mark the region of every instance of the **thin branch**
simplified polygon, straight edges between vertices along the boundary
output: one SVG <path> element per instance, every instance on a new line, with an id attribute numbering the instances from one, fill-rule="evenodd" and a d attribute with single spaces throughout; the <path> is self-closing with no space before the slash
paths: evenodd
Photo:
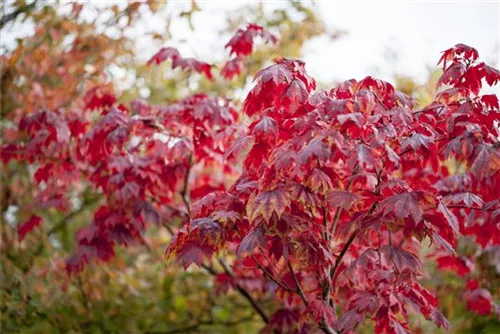
<path id="1" fill-rule="evenodd" d="M 238 283 L 236 283 L 236 287 L 239 292 L 249 301 L 252 306 L 257 312 L 265 323 L 269 323 L 269 319 L 267 315 L 263 309 L 257 302 L 249 292 Z M 227 275 L 229 275 L 234 281 L 235 277 L 234 274 L 224 261 L 223 259 L 219 258 L 218 257 L 218 262 L 220 263 L 224 270 Z"/>
<path id="2" fill-rule="evenodd" d="M 330 235 L 331 239 L 332 238 L 334 237 L 335 231 L 339 221 L 342 209 L 343 208 L 339 207 L 336 212 L 332 225 Z M 359 166 L 356 166 L 354 169 L 347 186 L 346 187 L 346 191 L 349 191 L 354 181 L 354 177 L 356 176 L 359 169 Z"/>
<path id="3" fill-rule="evenodd" d="M 219 274 L 210 264 L 210 266 L 203 263 L 202 263 L 201 267 L 208 271 L 211 275 L 216 276 Z"/>
<path id="4" fill-rule="evenodd" d="M 293 290 L 280 281 L 274 274 L 268 271 L 258 260 L 254 254 L 252 254 L 252 258 L 255 262 L 259 268 L 261 270 L 262 270 L 265 275 L 279 286 L 284 289 L 288 291 L 292 292 Z M 234 229 L 241 239 L 243 237 L 238 229 L 234 228 Z M 270 263 L 269 258 L 268 261 Z"/>
<path id="5" fill-rule="evenodd" d="M 342 261 L 343 258 L 357 235 L 358 231 L 357 230 L 353 232 L 341 251 L 341 252 L 337 258 L 333 268 L 330 271 L 330 279 L 333 283 L 333 279 L 339 266 Z M 323 295 L 327 298 L 330 291 L 330 285 L 332 284 L 326 284 L 324 288 Z"/>
<path id="6" fill-rule="evenodd" d="M 435 139 L 434 142 L 437 142 L 445 140 L 452 140 L 456 138 L 456 137 L 449 138 L 448 136 L 442 136 L 442 137 Z M 412 151 L 414 150 L 410 147 L 405 150 L 399 153 L 398 152 L 398 156 L 403 156 L 403 155 Z"/>
<path id="7" fill-rule="evenodd" d="M 261 317 L 265 323 L 269 323 L 269 319 L 266 313 L 249 292 L 243 287 L 240 284 L 236 283 L 236 288 L 240 294 L 248 300 L 252 306 Z M 219 258 L 217 260 L 221 265 L 224 270 L 224 272 L 234 280 L 236 279 L 234 274 L 226 264 L 223 259 Z M 217 276 L 219 273 L 211 266 L 206 265 L 203 262 L 200 266 L 213 276 Z M 169 234 L 174 235 L 172 228 L 167 224 L 162 224 L 166 227 Z M 150 247 L 145 247 L 149 250 L 150 250 Z"/>
<path id="8" fill-rule="evenodd" d="M 375 97 L 381 106 L 383 106 L 385 110 L 389 110 L 389 108 L 383 103 L 378 95 L 374 92 L 372 92 Z"/>
<path id="9" fill-rule="evenodd" d="M 330 277 L 333 285 L 333 282 L 334 278 L 339 266 L 348 250 L 355 239 L 356 236 L 358 231 L 354 231 L 351 235 L 341 252 L 337 258 L 334 266 L 331 270 L 330 273 Z"/>
<path id="10" fill-rule="evenodd" d="M 77 216 L 93 204 L 97 203 L 101 198 L 102 197 L 96 196 L 98 197 L 93 197 L 89 199 L 85 197 L 84 201 L 78 210 L 74 211 L 70 213 L 66 216 L 61 219 L 58 223 L 51 227 L 47 233 L 48 237 L 55 233 L 64 228 L 70 221 L 72 219 Z"/>
<path id="11" fill-rule="evenodd" d="M 254 318 L 251 316 L 247 316 L 239 319 L 234 320 L 230 321 L 220 321 L 220 320 L 216 322 L 212 319 L 208 320 L 200 320 L 193 324 L 183 327 L 165 331 L 159 332 L 158 331 L 146 332 L 144 333 L 151 334 L 167 334 L 186 333 L 197 330 L 201 326 L 218 324 L 226 326 L 234 326 L 251 320 Z"/>
<path id="12" fill-rule="evenodd" d="M 430 111 L 436 109 L 441 109 L 438 111 L 438 115 L 441 111 L 445 106 L 446 105 L 439 105 L 441 106 L 436 106 L 423 109 L 419 110 L 416 111 L 411 114 L 415 115 L 423 112 Z"/>
<path id="13" fill-rule="evenodd" d="M 87 311 L 88 312 L 90 311 L 90 307 L 89 302 L 87 296 L 83 287 L 83 284 L 80 276 L 78 276 L 77 279 L 78 286 L 79 290 L 81 293 L 83 301 L 83 304 L 85 308 Z"/>
<path id="14" fill-rule="evenodd" d="M 330 234 L 330 238 L 331 240 L 334 236 L 335 231 L 339 221 L 342 209 L 342 207 L 338 207 L 337 209 L 333 220 L 331 229 Z"/>
<path id="15" fill-rule="evenodd" d="M 296 286 L 296 292 L 301 298 L 306 308 L 309 304 L 308 300 L 300 283 L 296 275 L 292 265 L 290 261 L 288 261 L 287 264 L 289 270 Z M 328 334 L 336 334 L 336 332 L 326 323 L 324 319 L 322 319 L 318 325 L 319 328 L 324 332 Z"/>
<path id="16" fill-rule="evenodd" d="M 265 323 L 269 323 L 269 319 L 265 312 L 262 308 L 248 291 L 240 285 L 241 284 L 236 283 L 236 288 L 240 293 L 243 296 L 248 300 L 256 311 L 261 317 Z M 189 176 L 192 165 L 192 155 L 189 158 L 189 168 L 186 174 L 183 188 L 181 194 L 189 216 L 191 216 L 190 203 L 189 199 L 187 195 L 189 187 Z M 227 275 L 234 279 L 236 279 L 234 275 L 222 258 L 218 258 L 218 262 L 220 263 Z M 212 268 L 206 265 L 202 264 L 202 267 L 214 276 L 219 274 Z M 172 236 L 174 234 L 172 229 L 168 225 L 167 229 Z M 164 225 L 167 226 L 167 224 Z"/>
<path id="17" fill-rule="evenodd" d="M 349 248 L 353 242 L 358 232 L 356 229 L 351 235 L 341 252 L 337 258 L 333 268 L 330 271 L 330 284 L 328 284 L 328 280 L 329 279 L 325 278 L 325 283 L 323 287 L 323 300 L 330 300 L 329 293 L 330 295 L 331 286 L 333 283 L 334 277 L 339 266 L 343 258 L 347 252 Z M 365 216 L 370 216 L 374 212 L 378 205 L 378 201 L 375 201 L 371 206 Z M 379 189 L 381 178 L 381 174 L 377 172 L 377 185 L 376 194 L 379 195 L 380 193 L 380 187 Z"/>
<path id="18" fill-rule="evenodd" d="M 188 197 L 189 183 L 189 178 L 192 166 L 192 155 L 190 155 L 189 158 L 189 166 L 186 172 L 183 189 L 182 189 L 181 193 L 182 199 L 186 207 L 187 212 L 190 218 L 191 217 L 190 202 L 190 201 Z"/>
<path id="19" fill-rule="evenodd" d="M 11 13 L 2 16 L 0 20 L 0 28 L 2 28 L 8 23 L 11 21 L 15 20 L 18 16 L 24 13 L 26 13 L 34 8 L 39 0 L 34 0 L 33 2 L 27 5 L 21 6 Z"/>
<path id="20" fill-rule="evenodd" d="M 292 266 L 290 261 L 288 259 L 287 265 L 296 286 L 296 291 L 297 293 L 301 298 L 306 306 L 308 306 L 309 303 L 306 296 L 305 295 L 301 285 L 299 281 L 296 276 L 295 272 Z"/>
<path id="21" fill-rule="evenodd" d="M 382 268 L 382 264 L 381 251 L 380 252 L 382 245 L 382 240 L 380 230 L 377 231 L 378 237 L 378 246 L 377 250 L 379 262 L 379 267 Z"/>
<path id="22" fill-rule="evenodd" d="M 339 207 L 336 212 L 332 225 L 329 240 L 333 239 L 340 217 L 342 209 L 343 208 Z M 329 299 L 329 293 L 331 288 L 329 282 L 330 281 L 326 276 L 323 283 L 323 299 L 325 300 Z M 359 169 L 359 165 L 356 165 L 350 178 L 347 187 L 346 185 L 346 190 L 349 191 L 354 181 L 354 177 L 357 175 Z M 330 270 L 331 272 L 332 267 L 326 270 Z"/>
<path id="23" fill-rule="evenodd" d="M 254 260 L 259 268 L 260 269 L 263 271 L 266 276 L 279 286 L 285 290 L 289 291 L 293 291 L 293 289 L 292 289 L 284 284 L 285 283 L 280 282 L 278 278 L 276 277 L 271 273 L 259 262 L 255 256 L 256 255 L 252 255 L 253 260 Z"/>
<path id="24" fill-rule="evenodd" d="M 319 325 L 319 328 L 324 332 L 328 334 L 337 334 L 337 332 L 333 330 L 330 326 L 328 326 L 324 320 L 322 320 Z"/>
<path id="25" fill-rule="evenodd" d="M 324 240 L 328 240 L 329 236 L 328 235 L 328 226 L 327 213 L 327 209 L 326 205 L 322 208 L 323 222 L 324 231 L 322 232 L 322 236 Z"/>

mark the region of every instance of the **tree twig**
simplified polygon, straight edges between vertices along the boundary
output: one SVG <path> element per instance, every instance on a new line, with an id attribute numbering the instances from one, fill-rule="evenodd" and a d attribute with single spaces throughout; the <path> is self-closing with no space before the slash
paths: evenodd
<path id="1" fill-rule="evenodd" d="M 357 235 L 358 231 L 354 231 L 351 235 L 341 251 L 335 262 L 334 266 L 330 271 L 330 281 L 333 282 L 333 279 L 339 266 L 342 261 L 343 258 Z M 327 284 L 323 291 L 323 295 L 326 299 L 327 298 L 330 291 L 330 285 L 332 284 Z"/>
<path id="2" fill-rule="evenodd" d="M 18 16 L 31 10 L 34 8 L 39 0 L 34 0 L 33 2 L 27 5 L 21 6 L 12 12 L 6 15 L 4 14 L 0 20 L 0 28 L 2 28 L 8 23 L 11 21 L 15 20 Z"/>
<path id="3" fill-rule="evenodd" d="M 335 231 L 339 221 L 342 209 L 342 207 L 339 207 L 336 212 L 332 225 L 330 234 L 330 238 L 333 238 Z M 359 166 L 356 166 L 354 169 L 349 181 L 347 185 L 345 190 L 348 191 L 349 191 L 354 181 L 354 177 L 356 176 L 359 169 Z"/>
<path id="4" fill-rule="evenodd" d="M 300 283 L 296 276 L 295 272 L 292 265 L 291 264 L 290 260 L 288 260 L 287 265 L 296 286 L 296 291 L 297 293 L 301 298 L 306 306 L 308 306 L 309 303 Z"/>
<path id="5" fill-rule="evenodd" d="M 249 292 L 238 283 L 236 283 L 236 287 L 239 292 L 249 301 L 252 306 L 257 312 L 265 323 L 269 323 L 269 318 L 262 307 L 261 307 Z M 218 257 L 218 262 L 220 263 L 226 274 L 230 276 L 234 281 L 236 278 L 231 270 L 228 266 L 224 261 L 223 259 L 219 258 Z"/>
<path id="6" fill-rule="evenodd" d="M 182 199 L 186 207 L 187 212 L 189 216 L 191 219 L 190 201 L 188 197 L 189 185 L 189 180 L 190 174 L 192 167 L 192 155 L 190 155 L 189 158 L 189 166 L 186 172 L 183 189 L 182 189 L 181 193 Z"/>
<path id="7" fill-rule="evenodd" d="M 285 290 L 289 291 L 293 291 L 293 289 L 292 289 L 284 284 L 285 283 L 280 282 L 278 278 L 276 277 L 271 273 L 259 262 L 255 256 L 256 255 L 252 255 L 253 260 L 254 260 L 259 268 L 260 269 L 263 271 L 266 276 L 279 286 Z"/>
<path id="8" fill-rule="evenodd" d="M 89 302 L 87 296 L 83 287 L 83 283 L 80 276 L 78 276 L 77 279 L 78 287 L 82 296 L 84 306 L 88 313 L 89 311 L 90 313 L 90 307 Z"/>
<path id="9" fill-rule="evenodd" d="M 66 216 L 61 219 L 58 223 L 51 227 L 47 233 L 48 237 L 55 233 L 64 228 L 69 222 L 72 219 L 78 215 L 86 209 L 91 205 L 96 203 L 97 202 L 102 198 L 98 196 L 97 197 L 93 197 L 89 199 L 85 198 L 84 201 L 78 210 L 74 211 L 70 213 Z"/>

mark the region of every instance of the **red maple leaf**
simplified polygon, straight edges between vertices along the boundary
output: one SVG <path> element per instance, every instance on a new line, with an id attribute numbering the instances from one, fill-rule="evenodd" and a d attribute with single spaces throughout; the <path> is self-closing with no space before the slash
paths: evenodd
<path id="1" fill-rule="evenodd" d="M 19 241 L 22 241 L 28 233 L 29 233 L 43 222 L 42 218 L 36 215 L 32 215 L 28 220 L 18 226 L 17 231 Z"/>
<path id="2" fill-rule="evenodd" d="M 230 80 L 234 77 L 240 75 L 243 69 L 244 64 L 241 58 L 240 57 L 236 57 L 224 63 L 223 67 L 221 71 L 221 74 L 225 79 Z"/>
<path id="3" fill-rule="evenodd" d="M 154 63 L 158 65 L 165 61 L 169 59 L 173 60 L 179 58 L 180 58 L 180 54 L 178 50 L 176 48 L 170 47 L 162 47 L 147 63 L 148 66 Z"/>
<path id="4" fill-rule="evenodd" d="M 474 264 L 468 259 L 464 257 L 448 256 L 444 256 L 437 259 L 437 262 L 440 269 L 451 270 L 455 272 L 460 276 L 464 276 L 470 273 L 474 268 Z"/>
<path id="5" fill-rule="evenodd" d="M 245 29 L 238 29 L 234 35 L 230 40 L 224 47 L 230 49 L 230 54 L 234 54 L 237 56 L 246 56 L 252 53 L 253 49 L 254 37 L 260 37 L 267 43 L 276 44 L 278 40 L 276 36 L 268 32 L 262 27 L 258 25 L 254 24 L 248 24 Z"/>
<path id="6" fill-rule="evenodd" d="M 466 300 L 466 305 L 468 309 L 475 312 L 480 315 L 487 315 L 492 313 L 494 309 L 494 304 L 492 296 L 490 292 L 484 289 L 477 289 L 473 290 L 464 292 L 464 297 Z"/>

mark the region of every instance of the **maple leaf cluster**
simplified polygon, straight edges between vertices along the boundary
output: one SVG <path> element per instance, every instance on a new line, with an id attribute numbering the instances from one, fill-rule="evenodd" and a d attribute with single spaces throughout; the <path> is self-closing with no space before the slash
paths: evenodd
<path id="1" fill-rule="evenodd" d="M 221 74 L 225 79 L 230 80 L 241 73 L 244 65 L 244 58 L 248 56 L 253 52 L 254 41 L 258 36 L 266 43 L 276 44 L 278 42 L 278 38 L 273 34 L 267 31 L 262 27 L 258 25 L 250 23 L 243 29 L 238 29 L 234 35 L 224 47 L 230 50 L 230 55 L 235 55 L 232 59 L 224 63 Z"/>
<path id="2" fill-rule="evenodd" d="M 414 99 L 395 89 L 390 83 L 372 77 L 346 81 L 320 92 L 301 60 L 279 57 L 255 75 L 255 84 L 239 108 L 226 98 L 200 93 L 168 105 L 151 106 L 145 100 L 136 100 L 126 107 L 106 86 L 93 87 L 82 99 L 81 108 L 40 109 L 20 117 L 17 130 L 22 141 L 3 145 L 1 157 L 5 165 L 12 159 L 27 162 L 35 167 L 34 181 L 43 185 L 30 208 L 37 213 L 47 208 L 69 211 L 69 200 L 84 185 L 103 195 L 92 222 L 76 234 L 77 250 L 65 263 L 69 273 L 79 272 L 92 261 L 107 261 L 115 255 L 115 247 L 144 242 L 143 233 L 149 224 L 162 224 L 172 231 L 173 220 L 185 223 L 174 232 L 166 254 L 187 269 L 192 263 L 215 273 L 218 292 L 238 291 L 249 300 L 266 323 L 265 332 L 306 333 L 319 329 L 327 333 L 350 333 L 366 319 L 374 320 L 376 333 L 403 333 L 410 332 L 409 313 L 417 313 L 445 329 L 450 325 L 439 309 L 437 296 L 421 284 L 424 274 L 421 251 L 429 240 L 433 245 L 428 254 L 441 270 L 449 270 L 468 280 L 464 297 L 468 308 L 482 315 L 497 312 L 497 307 L 474 257 L 456 253 L 458 236 L 467 236 L 477 242 L 479 254 L 500 244 L 500 202 L 497 189 L 500 185 L 499 103 L 497 95 L 480 95 L 483 81 L 491 86 L 500 82 L 500 72 L 480 61 L 476 49 L 460 44 L 442 53 L 443 74 L 438 83 L 439 92 L 429 106 L 416 110 Z M 222 77 L 229 79 L 241 72 L 242 58 L 251 54 L 256 36 L 275 44 L 277 37 L 252 24 L 238 31 L 226 46 L 235 57 L 223 66 Z M 200 73 L 212 80 L 211 64 L 184 57 L 173 47 L 162 48 L 147 64 L 171 60 L 173 68 Z M 42 214 L 34 214 L 18 228 L 19 240 L 44 223 Z M 267 295 L 280 305 L 269 318 L 251 295 Z M 223 252 L 229 254 L 231 269 L 219 258 L 224 273 L 217 273 L 209 264 Z M 224 182 L 239 171 L 237 179 L 228 188 Z M 251 122 L 243 127 L 242 112 Z"/>
<path id="3" fill-rule="evenodd" d="M 266 328 L 270 332 L 308 332 L 316 323 L 325 332 L 352 332 L 366 318 L 373 319 L 377 333 L 405 333 L 410 331 L 409 312 L 419 313 L 440 327 L 449 328 L 448 321 L 439 310 L 437 297 L 420 283 L 423 274 L 420 251 L 427 239 L 432 242 L 438 267 L 455 271 L 461 276 L 481 276 L 473 270 L 473 259 L 459 257 L 455 252 L 458 235 L 472 236 L 480 246 L 479 252 L 499 244 L 500 201 L 498 196 L 500 159 L 498 99 L 496 95 L 479 95 L 483 79 L 491 86 L 500 80 L 499 71 L 478 61 L 477 50 L 464 45 L 458 45 L 442 53 L 443 73 L 438 83 L 441 89 L 431 105 L 415 111 L 413 99 L 386 82 L 370 77 L 358 81 L 351 79 L 325 91 L 315 91 L 315 81 L 306 72 L 304 62 L 295 59 L 277 58 L 273 64 L 257 73 L 254 86 L 244 101 L 243 110 L 252 120 L 245 135 L 238 139 L 224 157 L 230 161 L 237 161 L 243 155 L 241 177 L 227 190 L 209 194 L 194 204 L 191 220 L 173 239 L 166 253 L 187 267 L 192 263 L 200 265 L 222 250 L 235 251 L 233 287 L 239 284 L 239 276 L 255 273 L 254 280 L 268 279 L 273 285 L 262 286 L 284 306 L 271 317 Z M 495 312 L 496 306 L 488 290 L 479 288 L 476 280 L 464 294 L 468 307 L 482 315 Z"/>
<path id="4" fill-rule="evenodd" d="M 206 79 L 213 80 L 213 75 L 211 71 L 212 65 L 208 63 L 199 61 L 199 60 L 192 58 L 186 58 L 182 57 L 177 49 L 172 47 L 164 47 L 159 50 L 147 63 L 149 65 L 154 64 L 158 65 L 168 60 L 172 60 L 172 69 L 179 68 L 187 72 L 196 72 L 205 75 Z"/>

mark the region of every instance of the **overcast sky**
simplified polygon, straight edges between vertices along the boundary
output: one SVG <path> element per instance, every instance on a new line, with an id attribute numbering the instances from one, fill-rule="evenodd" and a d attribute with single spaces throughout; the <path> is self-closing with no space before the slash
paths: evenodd
<path id="1" fill-rule="evenodd" d="M 411 2 L 405 1 L 380 3 L 380 2 L 331 2 L 318 3 L 322 17 L 327 24 L 338 26 L 349 31 L 349 36 L 334 43 L 323 43 L 319 41 L 310 46 L 305 55 L 306 59 L 310 59 L 310 71 L 324 79 L 339 76 L 346 78 L 350 76 L 360 77 L 380 66 L 383 75 L 388 75 L 394 72 L 413 75 L 421 79 L 425 78 L 426 66 L 434 66 L 439 58 L 441 51 L 458 43 L 468 44 L 477 48 L 482 58 L 491 62 L 499 63 L 500 23 L 500 8 L 499 3 L 422 2 Z M 399 52 L 395 67 L 383 59 L 384 50 L 390 46 Z M 328 62 L 332 65 L 325 68 L 316 64 Z M 315 53 L 315 49 L 323 50 Z"/>
<path id="2" fill-rule="evenodd" d="M 500 6 L 499 2 L 421 1 L 394 1 L 390 2 L 370 1 L 340 1 L 327 0 L 314 3 L 317 12 L 332 31 L 339 28 L 348 32 L 347 36 L 333 42 L 325 36 L 311 41 L 306 45 L 303 54 L 309 72 L 322 82 L 331 82 L 373 75 L 389 80 L 394 73 L 409 75 L 420 81 L 425 81 L 429 68 L 434 67 L 440 56 L 440 52 L 458 43 L 464 43 L 476 47 L 482 59 L 497 67 L 500 63 Z M 226 23 L 224 15 L 251 1 L 207 1 L 197 0 L 200 10 L 193 17 L 195 32 L 191 31 L 184 21 L 171 27 L 174 39 L 171 43 L 180 48 L 182 53 L 188 56 L 195 56 L 207 61 L 221 61 L 227 57 L 223 49 L 226 40 L 222 40 L 218 34 Z M 137 36 L 156 29 L 162 30 L 165 16 L 158 15 L 147 20 L 145 25 L 133 32 Z M 158 46 L 140 38 L 137 44 L 142 58 L 147 59 L 157 50 Z M 2 43 L 13 41 L 14 36 L 22 35 L 29 32 L 29 28 L 23 27 L 3 34 Z M 190 1 L 179 1 L 171 0 L 167 6 L 167 10 L 178 12 L 180 8 L 190 8 Z M 274 8 L 286 6 L 286 1 L 265 1 L 265 8 L 270 11 Z M 390 62 L 386 56 L 391 50 L 396 51 L 397 57 Z M 121 1 L 97 1 L 101 4 Z"/>

